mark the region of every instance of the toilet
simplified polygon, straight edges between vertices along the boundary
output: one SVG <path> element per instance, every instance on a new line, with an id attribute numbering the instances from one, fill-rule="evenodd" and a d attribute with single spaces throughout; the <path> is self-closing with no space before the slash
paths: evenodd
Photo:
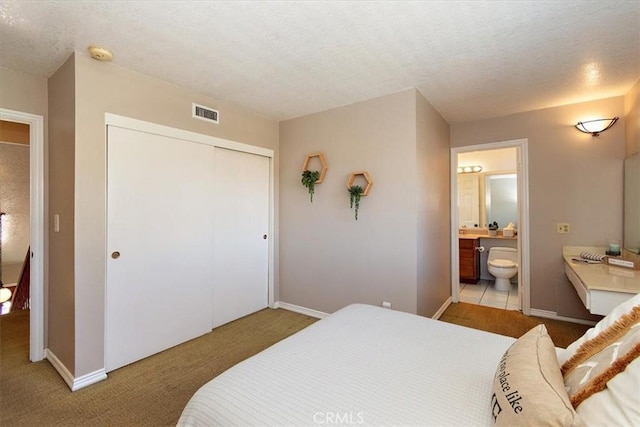
<path id="1" fill-rule="evenodd" d="M 487 264 L 489 273 L 493 275 L 496 279 L 495 284 L 495 289 L 501 291 L 511 291 L 511 286 L 510 279 L 518 273 L 518 254 L 517 249 L 505 247 L 492 247 L 489 251 Z"/>

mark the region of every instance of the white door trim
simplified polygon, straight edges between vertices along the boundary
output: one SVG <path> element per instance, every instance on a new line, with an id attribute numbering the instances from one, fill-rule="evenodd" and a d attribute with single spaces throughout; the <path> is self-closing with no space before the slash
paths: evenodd
<path id="1" fill-rule="evenodd" d="M 270 166 L 269 170 L 270 176 L 269 212 L 270 210 L 268 245 L 269 256 L 268 265 L 269 270 L 268 279 L 268 299 L 269 307 L 273 308 L 275 303 L 275 249 L 276 245 L 274 237 L 275 229 L 275 204 L 274 151 L 269 149 L 193 132 L 135 119 L 110 113 L 105 113 L 105 136 L 107 131 L 106 126 L 115 126 L 189 141 L 242 152 L 264 156 L 269 158 Z M 105 271 L 107 259 L 107 249 L 105 245 Z M 106 229 L 105 231 L 105 243 L 106 245 Z M 105 218 L 108 213 L 105 209 Z M 107 194 L 107 188 L 104 193 Z"/>
<path id="2" fill-rule="evenodd" d="M 458 238 L 457 180 L 458 154 L 468 152 L 489 150 L 514 147 L 518 148 L 517 162 L 518 166 L 518 202 L 520 207 L 519 212 L 518 236 L 517 245 L 520 256 L 519 277 L 520 284 L 519 289 L 521 307 L 523 314 L 530 315 L 530 246 L 529 223 L 529 200 L 528 143 L 527 139 L 514 140 L 451 148 L 450 166 L 451 204 L 451 290 L 453 302 L 458 302 L 459 286 L 459 257 Z"/>
<path id="3" fill-rule="evenodd" d="M 30 125 L 30 247 L 31 251 L 30 270 L 30 359 L 33 363 L 44 359 L 44 309 L 45 305 L 44 296 L 44 261 L 46 256 L 44 242 L 44 124 L 43 116 L 1 108 L 0 109 L 0 120 L 23 123 Z"/>

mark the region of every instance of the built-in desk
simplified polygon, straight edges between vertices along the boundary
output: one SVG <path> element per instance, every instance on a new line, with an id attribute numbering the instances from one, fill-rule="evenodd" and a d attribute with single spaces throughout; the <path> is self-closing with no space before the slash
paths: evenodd
<path id="1" fill-rule="evenodd" d="M 603 264 L 590 264 L 574 261 L 573 258 L 579 258 L 580 253 L 584 251 L 599 254 L 605 254 L 605 248 L 563 246 L 563 255 L 566 274 L 586 308 L 593 314 L 606 315 L 616 306 L 632 297 L 640 292 L 640 271 Z"/>

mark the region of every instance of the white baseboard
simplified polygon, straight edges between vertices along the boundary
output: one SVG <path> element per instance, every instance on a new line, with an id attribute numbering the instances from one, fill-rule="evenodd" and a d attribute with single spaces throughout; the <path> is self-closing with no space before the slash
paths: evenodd
<path id="1" fill-rule="evenodd" d="M 530 315 L 538 317 L 569 322 L 592 326 L 596 324 L 596 322 L 587 320 L 568 317 L 560 316 L 555 312 L 545 310 L 530 308 Z"/>
<path id="2" fill-rule="evenodd" d="M 101 381 L 107 379 L 107 375 L 105 369 L 103 368 L 76 378 L 74 380 L 72 388 L 72 391 L 75 391 L 93 384 Z"/>
<path id="3" fill-rule="evenodd" d="M 71 389 L 72 389 L 74 377 L 73 376 L 66 367 L 57 357 L 50 349 L 45 349 L 45 355 L 46 359 L 47 359 L 69 387 Z"/>
<path id="4" fill-rule="evenodd" d="M 300 306 L 280 301 L 276 301 L 273 306 L 274 309 L 280 308 L 301 314 L 320 319 L 327 317 L 330 314 L 319 311 Z"/>
<path id="5" fill-rule="evenodd" d="M 432 317 L 432 319 L 438 320 L 444 312 L 449 306 L 452 302 L 452 298 L 450 297 L 448 297 L 446 301 L 444 303 Z"/>
<path id="6" fill-rule="evenodd" d="M 107 375 L 104 369 L 101 369 L 85 375 L 75 378 L 65 366 L 50 349 L 45 349 L 45 356 L 46 358 L 60 375 L 71 390 L 71 391 L 75 391 L 95 383 L 103 380 L 107 378 Z"/>

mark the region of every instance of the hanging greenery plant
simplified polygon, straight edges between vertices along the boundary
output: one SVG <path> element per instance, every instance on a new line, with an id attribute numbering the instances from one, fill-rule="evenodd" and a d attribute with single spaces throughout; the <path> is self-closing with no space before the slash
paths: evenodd
<path id="1" fill-rule="evenodd" d="M 350 197 L 350 207 L 353 208 L 355 204 L 355 220 L 358 220 L 358 215 L 360 200 L 364 190 L 361 186 L 356 185 L 352 185 L 349 189 Z"/>
<path id="2" fill-rule="evenodd" d="M 315 182 L 319 179 L 320 175 L 320 171 L 314 171 L 304 170 L 302 173 L 302 177 L 301 181 L 303 185 L 307 188 L 310 196 L 310 202 L 313 202 L 313 197 L 315 190 Z"/>

